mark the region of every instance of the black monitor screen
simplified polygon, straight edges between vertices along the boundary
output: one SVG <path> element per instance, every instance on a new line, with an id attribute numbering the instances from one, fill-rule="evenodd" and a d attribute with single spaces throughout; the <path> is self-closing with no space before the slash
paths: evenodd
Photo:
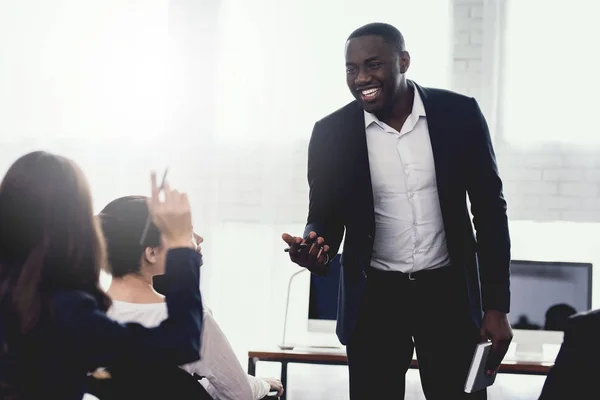
<path id="1" fill-rule="evenodd" d="M 326 320 L 336 320 L 337 316 L 338 295 L 340 278 L 341 260 L 341 255 L 339 254 L 330 261 L 328 273 L 326 277 L 321 277 L 311 273 L 309 301 L 309 319 Z"/>
<path id="2" fill-rule="evenodd" d="M 584 263 L 512 261 L 511 266 L 511 303 L 510 322 L 514 329 L 539 329 L 555 331 L 563 331 L 565 322 L 568 317 L 578 312 L 586 311 L 591 308 L 591 264 Z"/>

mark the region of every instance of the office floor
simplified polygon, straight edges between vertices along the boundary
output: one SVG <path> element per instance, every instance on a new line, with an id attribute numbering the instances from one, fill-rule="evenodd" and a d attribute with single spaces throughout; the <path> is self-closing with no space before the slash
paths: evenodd
<path id="1" fill-rule="evenodd" d="M 288 368 L 287 400 L 349 400 L 348 387 L 347 366 L 331 366 L 290 364 Z M 506 375 L 499 375 L 494 386 L 488 392 L 488 400 L 537 400 L 546 377 L 540 376 Z M 408 370 L 407 381 L 406 400 L 425 400 L 421 387 L 417 370 Z M 257 367 L 257 376 L 262 377 L 274 376 L 279 377 L 281 367 L 276 363 L 258 362 Z M 390 400 L 394 400 L 392 383 L 374 382 L 374 384 L 385 384 L 390 386 Z"/>

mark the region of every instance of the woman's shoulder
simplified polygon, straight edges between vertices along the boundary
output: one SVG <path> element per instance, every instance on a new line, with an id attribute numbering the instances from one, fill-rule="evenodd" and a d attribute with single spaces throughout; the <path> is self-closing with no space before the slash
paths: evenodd
<path id="1" fill-rule="evenodd" d="M 121 323 L 134 322 L 139 323 L 147 327 L 153 327 L 157 326 L 163 321 L 168 318 L 168 309 L 166 303 L 162 302 L 158 303 L 134 303 L 115 300 L 107 313 L 109 317 Z"/>
<path id="2" fill-rule="evenodd" d="M 82 304 L 93 305 L 97 305 L 97 299 L 91 294 L 85 291 L 81 290 L 56 290 L 51 296 L 54 301 L 54 305 L 58 308 L 61 307 L 72 308 Z"/>
<path id="3" fill-rule="evenodd" d="M 59 325 L 63 323 L 70 324 L 76 319 L 85 315 L 89 315 L 96 312 L 105 312 L 101 308 L 97 298 L 85 291 L 81 290 L 57 290 L 51 295 L 52 303 L 52 310 L 55 320 Z"/>
<path id="4" fill-rule="evenodd" d="M 113 300 L 112 304 L 109 310 L 108 309 L 108 314 L 115 314 L 120 315 L 127 314 L 145 314 L 149 313 L 156 314 L 168 314 L 168 308 L 166 302 L 142 303 L 137 303 L 115 300 Z"/>

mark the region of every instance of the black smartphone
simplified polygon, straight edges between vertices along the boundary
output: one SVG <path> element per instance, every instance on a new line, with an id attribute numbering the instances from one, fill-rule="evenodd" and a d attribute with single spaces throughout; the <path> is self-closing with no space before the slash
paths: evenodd
<path id="1" fill-rule="evenodd" d="M 142 233 L 140 241 L 140 245 L 143 246 L 145 243 L 146 238 L 150 225 L 152 221 L 152 216 L 149 214 L 146 221 L 143 232 Z M 160 195 L 160 193 L 164 188 L 164 184 L 165 184 L 168 171 L 168 167 L 167 169 L 166 167 L 160 184 L 158 189 Z"/>
<path id="2" fill-rule="evenodd" d="M 309 246 L 308 245 L 307 243 L 302 243 L 298 245 L 301 250 Z M 290 247 L 284 249 L 284 252 L 288 252 L 290 251 Z"/>

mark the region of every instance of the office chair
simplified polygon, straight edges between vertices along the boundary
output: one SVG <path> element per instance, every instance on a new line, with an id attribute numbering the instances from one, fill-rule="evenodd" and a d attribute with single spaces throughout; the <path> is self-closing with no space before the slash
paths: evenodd
<path id="1" fill-rule="evenodd" d="M 185 400 L 213 400 L 203 386 L 198 382 L 197 378 L 176 366 L 154 366 L 146 368 L 135 365 L 122 365 L 116 368 L 112 368 L 102 376 L 96 375 L 88 375 L 86 392 L 96 397 L 100 400 L 128 400 L 132 399 L 159 400 L 174 398 Z"/>

